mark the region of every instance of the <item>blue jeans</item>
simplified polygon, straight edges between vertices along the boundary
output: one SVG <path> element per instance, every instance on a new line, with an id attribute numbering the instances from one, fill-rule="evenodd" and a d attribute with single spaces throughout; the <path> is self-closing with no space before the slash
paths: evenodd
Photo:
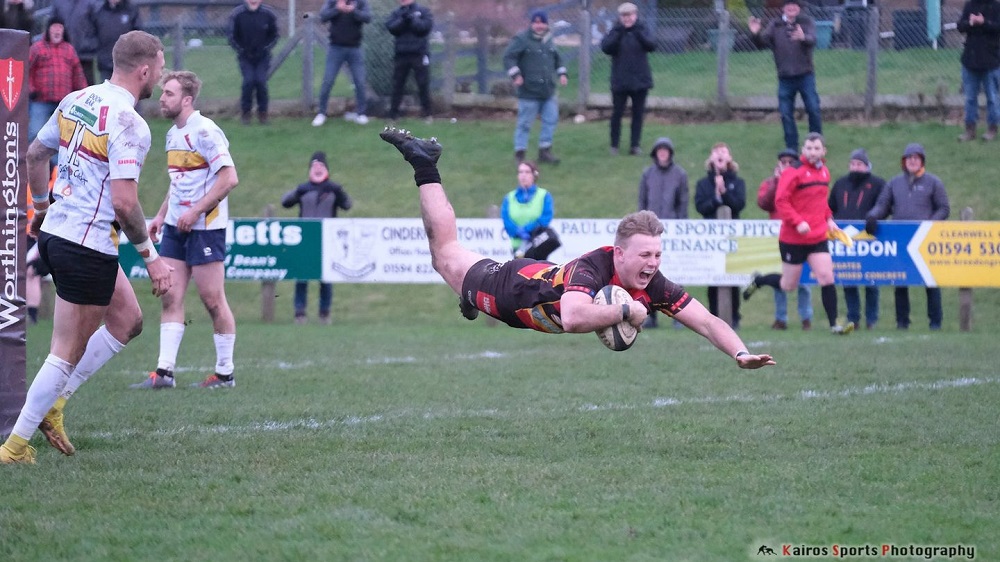
<path id="1" fill-rule="evenodd" d="M 295 316 L 302 316 L 306 314 L 307 305 L 308 281 L 296 281 L 295 285 L 294 304 Z M 333 294 L 333 287 L 332 283 L 328 283 L 320 282 L 319 313 L 322 316 L 329 315 L 331 309 Z"/>
<path id="2" fill-rule="evenodd" d="M 847 310 L 847 322 L 853 322 L 858 327 L 861 317 L 860 287 L 854 286 L 844 286 L 844 297 Z M 865 318 L 866 326 L 873 326 L 878 322 L 879 312 L 879 300 L 880 294 L 879 287 L 869 286 L 865 288 Z"/>
<path id="3" fill-rule="evenodd" d="M 1000 125 L 1000 100 L 998 100 L 998 81 L 997 76 L 998 70 L 990 71 L 975 71 L 969 69 L 962 65 L 962 87 L 965 94 L 965 124 L 974 126 L 978 121 L 978 95 L 981 90 L 985 91 L 987 106 L 987 125 Z"/>
<path id="4" fill-rule="evenodd" d="M 809 287 L 800 285 L 797 291 L 797 307 L 799 316 L 801 320 L 811 320 L 813 316 L 813 309 L 811 301 L 811 291 Z M 787 293 L 780 290 L 774 290 L 775 315 L 775 319 L 787 323 L 788 319 L 787 308 Z"/>
<path id="5" fill-rule="evenodd" d="M 514 134 L 514 151 L 527 150 L 531 128 L 536 117 L 540 114 L 541 120 L 541 126 L 538 145 L 540 149 L 552 147 L 555 130 L 558 122 L 559 112 L 557 96 L 553 96 L 546 100 L 539 100 L 519 98 L 517 122 Z"/>
<path id="6" fill-rule="evenodd" d="M 820 109 L 820 99 L 816 89 L 815 74 L 809 73 L 804 75 L 778 79 L 778 106 L 781 117 L 786 147 L 795 150 L 800 149 L 794 111 L 796 94 L 800 94 L 808 117 L 809 131 L 822 133 L 822 127 Z"/>
<path id="7" fill-rule="evenodd" d="M 58 102 L 51 102 L 29 101 L 28 143 L 34 140 L 38 133 L 55 111 L 58 106 Z"/>
<path id="8" fill-rule="evenodd" d="M 241 96 L 240 103 L 243 115 L 250 114 L 252 107 L 252 98 L 256 91 L 258 113 L 263 114 L 268 112 L 269 100 L 267 80 L 270 63 L 270 57 L 268 56 L 258 61 L 252 61 L 239 57 L 239 65 L 242 76 Z"/>
<path id="9" fill-rule="evenodd" d="M 366 114 L 366 78 L 363 51 L 362 47 L 349 47 L 334 45 L 328 45 L 327 56 L 325 70 L 319 96 L 318 113 L 326 113 L 330 94 L 338 74 L 345 62 L 348 66 L 354 84 L 356 104 L 355 112 L 361 115 Z"/>

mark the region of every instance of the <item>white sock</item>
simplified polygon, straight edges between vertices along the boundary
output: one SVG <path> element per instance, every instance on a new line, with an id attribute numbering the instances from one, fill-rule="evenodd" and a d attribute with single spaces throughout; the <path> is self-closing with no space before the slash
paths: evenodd
<path id="1" fill-rule="evenodd" d="M 73 370 L 73 365 L 49 353 L 31 384 L 27 392 L 25 403 L 13 428 L 12 433 L 30 441 L 39 424 L 54 404 Z"/>
<path id="2" fill-rule="evenodd" d="M 231 375 L 234 371 L 235 367 L 233 361 L 236 334 L 215 334 L 213 335 L 217 357 L 215 372 L 220 375 Z"/>
<path id="3" fill-rule="evenodd" d="M 76 366 L 60 396 L 67 399 L 71 398 L 77 389 L 90 378 L 90 376 L 98 370 L 123 349 L 125 345 L 112 336 L 104 324 L 89 339 L 84 355 Z"/>
<path id="4" fill-rule="evenodd" d="M 157 368 L 172 371 L 175 367 L 178 353 L 185 329 L 184 323 L 161 323 L 160 328 L 160 350 Z"/>

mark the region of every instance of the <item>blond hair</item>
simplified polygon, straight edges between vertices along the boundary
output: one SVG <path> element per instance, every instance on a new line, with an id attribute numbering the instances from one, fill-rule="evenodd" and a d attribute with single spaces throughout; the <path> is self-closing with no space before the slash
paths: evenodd
<path id="1" fill-rule="evenodd" d="M 168 72 L 161 78 L 161 84 L 163 85 L 172 80 L 176 80 L 179 84 L 181 88 L 181 97 L 188 96 L 192 97 L 192 102 L 198 98 L 202 84 L 202 82 L 194 72 L 182 70 Z"/>
<path id="2" fill-rule="evenodd" d="M 621 246 L 624 241 L 636 235 L 660 236 L 664 232 L 664 228 L 661 222 L 654 212 L 647 210 L 642 210 L 625 216 L 620 222 L 616 230 L 615 243 L 616 246 Z"/>
<path id="3" fill-rule="evenodd" d="M 709 157 L 705 160 L 705 167 L 707 171 L 714 171 L 711 155 L 716 149 L 723 148 L 727 149 L 730 153 L 731 159 L 727 166 L 727 171 L 738 172 L 739 166 L 737 162 L 732 157 L 732 151 L 728 144 L 724 142 L 718 142 L 712 146 Z"/>
<path id="4" fill-rule="evenodd" d="M 157 54 L 165 49 L 159 38 L 144 31 L 134 30 L 120 36 L 113 47 L 112 56 L 114 68 L 129 74 L 145 64 L 150 64 L 157 59 Z"/>

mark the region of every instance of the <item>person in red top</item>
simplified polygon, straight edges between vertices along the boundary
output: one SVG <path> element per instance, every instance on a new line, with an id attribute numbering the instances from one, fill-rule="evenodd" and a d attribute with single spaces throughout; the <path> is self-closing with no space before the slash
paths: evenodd
<path id="1" fill-rule="evenodd" d="M 667 279 L 660 270 L 663 224 L 652 211 L 640 211 L 625 216 L 617 227 L 614 245 L 599 248 L 561 265 L 545 261 L 522 258 L 499 263 L 462 246 L 458 240 L 455 214 L 442 185 L 437 165 L 442 149 L 435 139 L 414 138 L 408 131 L 387 127 L 380 135 L 383 140 L 393 145 L 413 168 L 433 267 L 459 296 L 459 307 L 466 319 L 475 319 L 481 311 L 513 327 L 549 333 L 587 333 L 625 322 L 639 329 L 651 309 L 663 311 L 706 339 L 744 369 L 754 369 L 776 364 L 769 354 L 750 354 L 740 338 L 727 323 L 712 314 L 680 286 Z M 627 303 L 607 305 L 594 303 L 594 295 L 609 283 L 628 290 L 633 300 Z"/>
<path id="2" fill-rule="evenodd" d="M 34 43 L 29 49 L 29 142 L 34 139 L 38 132 L 55 110 L 62 99 L 70 93 L 87 87 L 87 82 L 78 56 L 66 32 L 64 22 L 54 15 L 47 24 L 43 39 Z"/>
<path id="3" fill-rule="evenodd" d="M 838 311 L 837 294 L 834 282 L 833 262 L 828 247 L 828 239 L 843 233 L 833 220 L 828 201 L 830 174 L 825 162 L 826 149 L 822 135 L 814 132 L 807 136 L 802 148 L 801 165 L 797 168 L 791 167 L 784 170 L 779 180 L 775 200 L 776 213 L 781 222 L 779 233 L 779 247 L 782 263 L 782 274 L 755 275 L 751 284 L 744 292 L 745 299 L 758 287 L 764 285 L 788 292 L 798 288 L 804 262 L 808 263 L 821 290 L 821 300 L 833 333 L 844 335 L 853 331 L 854 323 L 838 324 L 837 319 Z"/>

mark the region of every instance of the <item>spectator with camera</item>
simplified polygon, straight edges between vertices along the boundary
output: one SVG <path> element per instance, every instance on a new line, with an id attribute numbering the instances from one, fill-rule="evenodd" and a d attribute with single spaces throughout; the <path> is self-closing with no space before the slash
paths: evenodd
<path id="1" fill-rule="evenodd" d="M 355 110 L 345 114 L 345 119 L 363 125 L 368 123 L 366 81 L 364 54 L 361 44 L 363 26 L 371 21 L 371 13 L 367 0 L 326 0 L 319 14 L 322 22 L 329 23 L 329 43 L 324 74 L 319 96 L 318 112 L 312 122 L 312 126 L 320 126 L 325 123 L 330 93 L 341 67 L 346 63 L 351 74 L 355 92 Z"/>
<path id="2" fill-rule="evenodd" d="M 816 43 L 815 23 L 812 18 L 801 13 L 801 0 L 783 0 L 782 16 L 772 19 L 764 28 L 759 18 L 749 17 L 748 25 L 753 41 L 759 48 L 771 48 L 778 73 L 778 107 L 782 123 L 786 148 L 797 150 L 800 146 L 794 111 L 795 95 L 800 95 L 808 117 L 809 132 L 822 133 L 820 101 L 816 86 L 812 53 Z"/>
<path id="3" fill-rule="evenodd" d="M 408 76 L 412 71 L 418 88 L 418 94 L 423 118 L 429 121 L 432 117 L 432 104 L 430 95 L 429 36 L 434 26 L 433 15 L 427 7 L 418 4 L 412 0 L 399 0 L 400 6 L 391 13 L 385 23 L 386 29 L 395 37 L 394 46 L 394 62 L 393 79 L 389 118 L 393 120 L 399 119 L 399 113 L 405 86 Z"/>

